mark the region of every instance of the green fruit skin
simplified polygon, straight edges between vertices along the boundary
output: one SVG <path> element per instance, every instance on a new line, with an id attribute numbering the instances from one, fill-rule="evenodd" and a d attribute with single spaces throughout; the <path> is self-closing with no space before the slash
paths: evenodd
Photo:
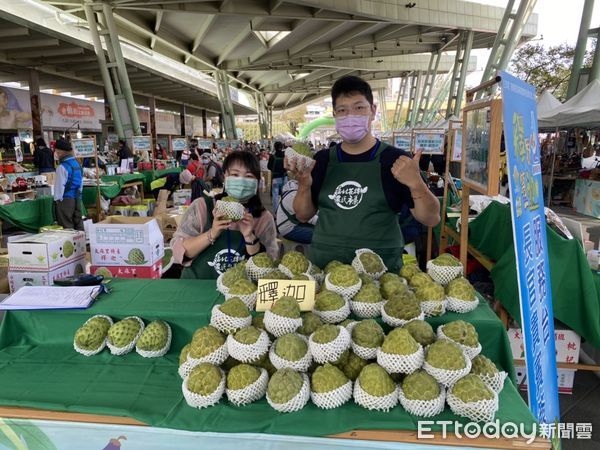
<path id="1" fill-rule="evenodd" d="M 402 328 L 396 328 L 387 335 L 382 345 L 381 351 L 389 354 L 404 355 L 411 355 L 418 351 L 419 345 L 412 337 L 408 331 Z"/>
<path id="2" fill-rule="evenodd" d="M 424 347 L 425 347 L 431 344 L 436 341 L 436 336 L 430 324 L 422 320 L 412 320 L 403 327 L 410 332 L 412 337 Z"/>
<path id="3" fill-rule="evenodd" d="M 233 337 L 236 341 L 242 344 L 249 345 L 255 344 L 258 340 L 262 332 L 257 328 L 253 326 L 249 326 L 241 329 L 236 332 Z"/>
<path id="4" fill-rule="evenodd" d="M 473 374 L 469 374 L 458 380 L 450 389 L 451 393 L 466 403 L 472 403 L 484 400 L 492 400 L 494 397 L 494 393 L 482 380 L 479 376 Z"/>
<path id="5" fill-rule="evenodd" d="M 368 361 L 364 360 L 350 350 L 347 361 L 342 368 L 343 372 L 350 380 L 355 381 L 364 367 L 369 364 Z"/>
<path id="6" fill-rule="evenodd" d="M 261 373 L 259 369 L 249 364 L 240 364 L 232 367 L 228 372 L 226 382 L 227 389 L 234 390 L 244 389 L 257 381 Z"/>
<path id="7" fill-rule="evenodd" d="M 279 337 L 276 343 L 275 349 L 275 353 L 281 358 L 288 361 L 298 361 L 306 355 L 308 351 L 308 346 L 306 342 L 296 334 L 291 333 Z"/>
<path id="8" fill-rule="evenodd" d="M 317 315 L 312 312 L 307 312 L 302 314 L 303 323 L 301 327 L 296 331 L 303 335 L 308 336 L 318 329 L 323 323 Z"/>
<path id="9" fill-rule="evenodd" d="M 207 326 L 199 329 L 194 333 L 189 354 L 191 358 L 199 359 L 212 353 L 221 347 L 225 342 L 225 336 L 212 326 Z"/>
<path id="10" fill-rule="evenodd" d="M 423 370 L 419 369 L 411 374 L 407 375 L 402 382 L 402 389 L 405 397 L 410 400 L 418 400 L 427 401 L 437 399 L 441 392 L 439 384 L 433 377 Z"/>
<path id="11" fill-rule="evenodd" d="M 312 334 L 312 338 L 313 342 L 320 344 L 325 344 L 331 342 L 338 337 L 340 332 L 340 328 L 335 325 L 327 324 L 320 327 Z"/>
<path id="12" fill-rule="evenodd" d="M 372 363 L 363 368 L 358 378 L 361 388 L 369 394 L 376 397 L 382 397 L 393 393 L 396 388 L 395 384 L 387 372 L 380 366 L 378 364 Z"/>
<path id="13" fill-rule="evenodd" d="M 222 379 L 222 375 L 221 371 L 217 366 L 207 363 L 202 363 L 194 368 L 190 374 L 187 383 L 188 390 L 197 394 L 205 396 L 212 394 L 216 391 Z"/>
<path id="14" fill-rule="evenodd" d="M 445 339 L 436 341 L 428 349 L 425 360 L 432 366 L 438 368 L 448 370 L 463 370 L 466 366 L 465 357 L 460 347 L 455 343 Z"/>
<path id="15" fill-rule="evenodd" d="M 333 365 L 326 363 L 325 365 L 317 367 L 312 375 L 311 382 L 311 390 L 316 393 L 324 393 L 333 391 L 341 387 L 347 383 L 348 379 L 340 369 Z"/>
<path id="16" fill-rule="evenodd" d="M 463 345 L 474 348 L 478 346 L 478 334 L 472 324 L 461 320 L 453 321 L 446 324 L 442 327 L 443 332 L 447 337 L 456 342 Z"/>
<path id="17" fill-rule="evenodd" d="M 231 317 L 242 318 L 247 318 L 250 314 L 248 308 L 243 301 L 236 297 L 232 297 L 224 302 L 219 308 L 222 313 L 227 315 Z"/>
<path id="18" fill-rule="evenodd" d="M 499 373 L 499 372 L 495 364 L 488 358 L 480 354 L 473 358 L 472 362 L 472 366 L 471 373 L 478 375 L 482 375 L 490 377 L 493 377 Z"/>
<path id="19" fill-rule="evenodd" d="M 345 301 L 342 296 L 336 293 L 331 291 L 323 290 L 316 295 L 315 300 L 315 304 L 314 308 L 318 311 L 335 311 L 341 308 L 345 305 Z"/>
<path id="20" fill-rule="evenodd" d="M 93 325 L 88 324 L 81 327 L 76 331 L 75 336 L 75 342 L 79 348 L 90 351 L 96 350 L 101 346 L 105 339 L 106 335 L 100 327 Z"/>
<path id="21" fill-rule="evenodd" d="M 293 318 L 300 318 L 300 309 L 297 300 L 291 297 L 282 297 L 276 301 L 271 309 L 273 313 L 284 317 Z"/>
<path id="22" fill-rule="evenodd" d="M 380 325 L 374 319 L 368 319 L 360 322 L 352 328 L 352 338 L 353 342 L 360 346 L 368 348 L 375 348 L 380 347 L 384 339 L 384 332 Z"/>
<path id="23" fill-rule="evenodd" d="M 145 351 L 158 351 L 164 348 L 168 340 L 168 329 L 166 323 L 162 321 L 156 321 L 149 324 L 142 333 L 137 343 L 137 347 Z"/>
<path id="24" fill-rule="evenodd" d="M 179 366 L 181 366 L 185 361 L 186 363 L 187 359 L 189 352 L 191 348 L 191 343 L 187 344 L 182 348 L 182 349 L 180 353 L 179 360 Z"/>
<path id="25" fill-rule="evenodd" d="M 291 369 L 281 369 L 274 373 L 268 384 L 267 393 L 271 401 L 277 404 L 282 404 L 286 403 L 296 396 L 301 390 L 304 381 L 301 375 Z"/>
<path id="26" fill-rule="evenodd" d="M 127 346 L 129 344 L 135 339 L 141 327 L 139 322 L 135 319 L 124 319 L 112 325 L 108 331 L 108 339 L 111 344 L 118 348 Z"/>

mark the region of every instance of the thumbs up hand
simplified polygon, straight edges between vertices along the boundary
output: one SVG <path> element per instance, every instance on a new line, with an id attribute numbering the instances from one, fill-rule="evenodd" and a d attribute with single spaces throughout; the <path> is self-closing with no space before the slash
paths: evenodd
<path id="1" fill-rule="evenodd" d="M 396 180 L 412 189 L 419 186 L 423 183 L 420 173 L 419 163 L 422 153 L 421 149 L 415 153 L 413 158 L 404 155 L 399 157 L 394 163 L 391 169 L 391 171 Z"/>

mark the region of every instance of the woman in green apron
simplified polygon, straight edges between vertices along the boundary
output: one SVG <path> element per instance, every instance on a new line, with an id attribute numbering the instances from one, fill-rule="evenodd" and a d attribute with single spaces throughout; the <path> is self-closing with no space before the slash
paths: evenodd
<path id="1" fill-rule="evenodd" d="M 357 77 L 350 76 L 339 79 L 332 88 L 332 98 L 337 132 L 344 139 L 342 143 L 318 153 L 312 166 L 304 170 L 298 170 L 293 163 L 288 166 L 300 184 L 294 203 L 294 209 L 299 220 L 306 223 L 318 210 L 319 214 L 308 258 L 319 267 L 324 267 L 330 261 L 336 259 L 349 264 L 354 257 L 356 248 L 368 248 L 379 254 L 390 271 L 398 271 L 402 264 L 403 239 L 398 220 L 398 214 L 406 204 L 415 218 L 425 226 L 435 226 L 439 221 L 439 202 L 421 178 L 418 163 L 421 155 L 417 153 L 413 159 L 406 152 L 377 140 L 370 132 L 376 111 L 370 86 L 363 80 Z"/>
<path id="2" fill-rule="evenodd" d="M 257 158 L 249 152 L 234 151 L 223 162 L 223 170 L 225 174 L 225 192 L 215 197 L 215 201 L 227 195 L 235 198 L 246 207 L 246 214 L 240 222 L 232 222 L 225 218 L 215 216 L 213 199 L 206 196 L 196 199 L 188 208 L 171 242 L 175 261 L 185 266 L 181 278 L 214 279 L 237 262 L 265 250 L 271 257 L 276 258 L 278 251 L 275 225 L 272 215 L 263 207 L 258 192 L 258 181 L 260 177 L 260 167 Z"/>

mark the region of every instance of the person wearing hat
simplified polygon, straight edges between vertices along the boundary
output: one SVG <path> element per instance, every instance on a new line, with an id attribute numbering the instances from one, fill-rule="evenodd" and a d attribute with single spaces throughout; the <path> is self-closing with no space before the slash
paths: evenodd
<path id="1" fill-rule="evenodd" d="M 73 152 L 70 142 L 60 138 L 56 143 L 55 152 L 59 162 L 56 172 L 54 191 L 54 205 L 56 222 L 64 228 L 69 229 L 84 230 L 80 207 L 80 203 L 83 189 L 83 177 L 82 168 L 75 158 Z"/>

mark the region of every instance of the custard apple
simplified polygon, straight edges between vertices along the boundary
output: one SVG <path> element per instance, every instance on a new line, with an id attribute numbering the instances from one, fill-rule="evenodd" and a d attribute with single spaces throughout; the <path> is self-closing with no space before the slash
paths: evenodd
<path id="1" fill-rule="evenodd" d="M 337 267 L 344 264 L 343 263 L 337 260 L 333 260 L 328 263 L 327 264 L 324 269 L 324 273 L 326 274 L 330 273 L 335 267 Z"/>
<path id="2" fill-rule="evenodd" d="M 258 368 L 248 364 L 239 364 L 232 367 L 227 374 L 226 385 L 228 390 L 237 390 L 246 388 L 257 381 L 260 376 L 261 372 Z"/>
<path id="3" fill-rule="evenodd" d="M 449 282 L 446 288 L 446 292 L 447 296 L 455 298 L 466 301 L 473 301 L 477 300 L 476 294 L 475 290 L 471 284 L 467 279 L 463 277 L 459 277 Z"/>
<path id="4" fill-rule="evenodd" d="M 258 329 L 252 326 L 242 328 L 233 334 L 233 339 L 242 344 L 249 345 L 255 344 L 259 338 L 261 334 L 261 330 Z"/>
<path id="5" fill-rule="evenodd" d="M 275 280 L 288 280 L 289 278 L 288 276 L 278 269 L 274 269 L 276 270 L 271 271 L 266 278 L 266 279 Z"/>
<path id="6" fill-rule="evenodd" d="M 226 271 L 224 273 L 222 277 L 222 282 L 226 287 L 230 288 L 239 280 L 243 279 L 247 279 L 247 276 L 244 267 L 239 265 L 235 265 L 234 267 L 230 268 Z"/>
<path id="7" fill-rule="evenodd" d="M 291 251 L 286 253 L 281 260 L 281 265 L 282 265 L 292 272 L 292 274 L 301 274 L 306 272 L 309 268 L 309 262 L 307 258 L 301 253 L 297 251 Z"/>
<path id="8" fill-rule="evenodd" d="M 380 280 L 380 292 L 384 299 L 390 299 L 394 294 L 399 293 L 404 293 L 409 290 L 407 286 L 400 280 L 399 276 L 398 279 L 389 279 L 388 281 L 382 282 Z"/>
<path id="9" fill-rule="evenodd" d="M 431 344 L 436 341 L 436 336 L 431 326 L 428 322 L 421 320 L 413 320 L 402 327 L 404 328 L 409 331 L 409 332 L 414 339 L 424 347 L 425 347 Z"/>
<path id="10" fill-rule="evenodd" d="M 264 325 L 264 314 L 259 314 L 255 316 L 252 319 L 251 325 L 256 328 L 266 331 L 266 327 Z"/>
<path id="11" fill-rule="evenodd" d="M 291 148 L 297 153 L 303 156 L 305 156 L 311 158 L 313 157 L 313 153 L 309 146 L 305 143 L 301 142 L 298 142 L 293 144 Z"/>
<path id="12" fill-rule="evenodd" d="M 101 327 L 87 324 L 81 327 L 76 331 L 75 336 L 75 342 L 77 346 L 81 349 L 91 351 L 98 349 L 104 342 L 107 333 L 103 332 Z"/>
<path id="13" fill-rule="evenodd" d="M 356 320 L 352 319 L 345 319 L 345 320 L 337 324 L 345 328 L 349 325 L 353 323 L 358 323 Z"/>
<path id="14" fill-rule="evenodd" d="M 381 276 L 379 280 L 380 283 L 382 284 L 390 282 L 396 282 L 394 281 L 402 282 L 402 278 L 398 275 L 394 273 L 390 272 L 387 272 Z"/>
<path id="15" fill-rule="evenodd" d="M 191 344 L 189 355 L 191 358 L 198 359 L 202 358 L 212 353 L 223 346 L 225 343 L 225 336 L 222 334 L 215 328 L 210 325 L 199 329 L 194 333 Z"/>
<path id="16" fill-rule="evenodd" d="M 381 347 L 382 351 L 389 354 L 402 355 L 411 355 L 418 351 L 419 345 L 405 328 L 395 328 L 386 336 Z"/>
<path id="17" fill-rule="evenodd" d="M 329 324 L 325 324 L 318 328 L 312 335 L 312 340 L 316 343 L 321 344 L 325 344 L 331 342 L 337 338 L 340 332 L 339 326 Z"/>
<path id="18" fill-rule="evenodd" d="M 416 289 L 424 285 L 429 284 L 434 282 L 432 278 L 427 274 L 422 272 L 417 272 L 419 273 L 414 274 L 410 280 L 409 284 L 412 288 Z"/>
<path id="19" fill-rule="evenodd" d="M 281 358 L 287 361 L 298 361 L 304 357 L 308 351 L 308 346 L 306 342 L 296 334 L 291 333 L 282 336 L 278 338 L 275 344 L 275 353 Z"/>
<path id="20" fill-rule="evenodd" d="M 146 264 L 146 262 L 144 254 L 142 250 L 137 248 L 134 248 L 129 251 L 128 256 L 128 260 L 127 258 L 126 263 L 129 265 L 139 265 Z"/>
<path id="21" fill-rule="evenodd" d="M 295 280 L 299 280 L 308 281 L 313 279 L 307 274 L 296 274 L 290 279 Z"/>
<path id="22" fill-rule="evenodd" d="M 316 393 L 324 393 L 333 391 L 345 385 L 348 381 L 348 379 L 340 369 L 334 365 L 327 363 L 325 365 L 317 367 L 312 375 L 311 382 L 311 390 Z"/>
<path id="23" fill-rule="evenodd" d="M 292 297 L 286 296 L 282 297 L 274 303 L 271 309 L 271 312 L 280 316 L 297 319 L 301 317 L 300 309 L 297 300 Z"/>
<path id="24" fill-rule="evenodd" d="M 499 372 L 495 364 L 488 358 L 480 354 L 472 359 L 472 366 L 471 373 L 478 375 L 484 375 L 489 377 L 493 377 L 499 373 Z"/>
<path id="25" fill-rule="evenodd" d="M 383 342 L 385 336 L 382 328 L 374 319 L 368 319 L 359 322 L 352 330 L 352 341 L 359 346 L 367 348 L 375 348 L 380 347 Z"/>
<path id="26" fill-rule="evenodd" d="M 353 300 L 354 302 L 373 303 L 378 303 L 383 301 L 382 297 L 379 290 L 375 284 L 367 284 L 362 286 L 358 293 L 354 296 Z"/>
<path id="27" fill-rule="evenodd" d="M 98 316 L 94 316 L 87 321 L 86 325 L 90 325 L 93 326 L 98 327 L 105 336 L 109 329 L 111 325 L 111 323 L 106 317 Z"/>
<path id="28" fill-rule="evenodd" d="M 226 360 L 221 364 L 221 368 L 226 372 L 230 371 L 232 368 L 238 365 L 242 364 L 243 363 L 239 361 L 230 356 L 228 356 Z"/>
<path id="29" fill-rule="evenodd" d="M 310 267 L 309 271 L 308 273 L 314 277 L 319 277 L 324 275 L 324 273 L 322 269 L 317 266 L 313 264 Z"/>
<path id="30" fill-rule="evenodd" d="M 420 303 L 416 300 L 415 296 L 405 295 L 403 296 L 394 296 L 384 304 L 383 308 L 387 315 L 397 319 L 406 320 L 411 320 L 417 318 L 421 313 Z"/>
<path id="31" fill-rule="evenodd" d="M 362 273 L 363 274 L 359 274 L 359 278 L 361 279 L 363 287 L 364 285 L 370 284 L 375 285 L 375 282 L 373 278 L 366 274 Z"/>
<path id="32" fill-rule="evenodd" d="M 368 361 L 361 358 L 351 351 L 350 350 L 348 357 L 348 361 L 341 367 L 344 373 L 350 380 L 355 381 L 358 377 L 363 368 L 368 365 Z"/>
<path id="33" fill-rule="evenodd" d="M 264 368 L 268 372 L 269 376 L 272 376 L 277 370 L 277 369 L 272 363 L 269 357 L 269 353 L 267 351 L 265 354 L 256 361 L 255 361 L 251 364 L 253 365 L 260 368 Z"/>
<path id="34" fill-rule="evenodd" d="M 370 274 L 374 274 L 379 273 L 385 270 L 385 266 L 381 257 L 374 252 L 367 252 L 361 253 L 358 257 L 365 271 Z"/>
<path id="35" fill-rule="evenodd" d="M 251 281 L 245 278 L 242 278 L 233 283 L 229 290 L 229 295 L 251 295 L 257 290 L 257 286 Z"/>
<path id="36" fill-rule="evenodd" d="M 417 288 L 416 293 L 416 297 L 420 302 L 425 301 L 441 301 L 445 300 L 445 291 L 443 286 L 437 283 L 433 282 Z"/>
<path id="37" fill-rule="evenodd" d="M 272 403 L 283 404 L 288 402 L 294 398 L 300 392 L 304 382 L 303 376 L 291 369 L 285 368 L 279 370 L 274 373 L 268 383 L 267 394 Z"/>
<path id="38" fill-rule="evenodd" d="M 180 366 L 185 362 L 187 361 L 187 358 L 191 348 L 191 343 L 187 343 L 182 349 L 180 353 L 179 360 L 179 366 Z"/>
<path id="39" fill-rule="evenodd" d="M 462 349 L 457 344 L 449 340 L 443 339 L 435 342 L 428 347 L 426 354 L 425 361 L 435 368 L 454 371 L 464 369 L 466 366 L 465 358 Z"/>
<path id="40" fill-rule="evenodd" d="M 346 288 L 354 286 L 361 282 L 357 272 L 352 266 L 343 264 L 332 269 L 329 275 L 329 282 L 335 286 L 342 287 Z"/>
<path id="41" fill-rule="evenodd" d="M 219 306 L 219 310 L 223 313 L 231 317 L 242 318 L 247 318 L 250 314 L 248 308 L 243 301 L 236 297 L 233 297 L 226 300 L 223 304 Z"/>
<path id="42" fill-rule="evenodd" d="M 492 400 L 494 397 L 494 393 L 483 381 L 479 376 L 473 374 L 469 374 L 458 380 L 450 389 L 450 393 L 466 403 L 472 403 L 485 400 Z"/>
<path id="43" fill-rule="evenodd" d="M 145 328 L 137 342 L 137 347 L 144 351 L 158 351 L 162 349 L 166 346 L 168 338 L 168 325 L 163 321 L 160 320 L 152 322 L 147 326 Z"/>
<path id="44" fill-rule="evenodd" d="M 210 395 L 216 391 L 220 384 L 223 376 L 221 371 L 217 366 L 207 363 L 201 363 L 192 370 L 187 380 L 187 384 L 188 390 L 202 396 Z"/>
<path id="45" fill-rule="evenodd" d="M 114 346 L 119 348 L 127 346 L 135 339 L 141 328 L 141 324 L 135 319 L 131 318 L 127 318 L 116 323 L 109 328 L 108 333 L 108 341 Z"/>
<path id="46" fill-rule="evenodd" d="M 345 350 L 337 360 L 330 363 L 340 368 L 347 364 L 349 359 L 349 357 L 351 350 L 347 349 L 349 350 Z"/>
<path id="47" fill-rule="evenodd" d="M 358 378 L 361 388 L 369 394 L 376 397 L 382 397 L 393 393 L 396 389 L 396 385 L 388 373 L 382 367 L 375 363 L 367 365 L 362 369 Z"/>
<path id="48" fill-rule="evenodd" d="M 400 270 L 399 275 L 409 281 L 413 276 L 421 271 L 418 265 L 416 264 L 404 264 Z"/>
<path id="49" fill-rule="evenodd" d="M 242 219 L 245 211 L 244 207 L 238 200 L 233 197 L 229 196 L 225 196 L 216 202 L 215 206 L 216 212 L 216 217 L 222 217 L 227 218 L 232 221 L 236 222 Z M 238 204 L 235 206 L 231 206 L 231 207 L 223 205 L 222 203 Z"/>
<path id="50" fill-rule="evenodd" d="M 276 264 L 266 252 L 262 252 L 251 257 L 252 262 L 258 267 L 261 268 L 271 269 L 272 268 L 276 268 Z"/>
<path id="51" fill-rule="evenodd" d="M 433 264 L 434 263 L 439 266 L 447 266 L 456 267 L 461 266 L 460 260 L 459 260 L 452 255 L 448 253 L 443 253 L 433 260 Z"/>
<path id="52" fill-rule="evenodd" d="M 470 347 L 477 347 L 479 343 L 478 340 L 478 334 L 473 325 L 467 322 L 461 320 L 457 320 L 448 323 L 442 326 L 443 333 L 450 339 L 460 344 Z"/>
<path id="53" fill-rule="evenodd" d="M 318 328 L 324 324 L 319 317 L 315 313 L 311 312 L 302 313 L 303 325 L 296 331 L 303 335 L 308 336 L 314 332 Z"/>
<path id="54" fill-rule="evenodd" d="M 326 290 L 323 290 L 316 295 L 314 309 L 318 311 L 335 311 L 340 309 L 345 305 L 345 301 L 342 296 L 334 292 Z"/>
<path id="55" fill-rule="evenodd" d="M 402 384 L 402 389 L 405 397 L 410 400 L 415 400 L 428 401 L 436 399 L 440 396 L 441 391 L 440 386 L 436 380 L 424 370 L 420 369 L 404 377 Z"/>

